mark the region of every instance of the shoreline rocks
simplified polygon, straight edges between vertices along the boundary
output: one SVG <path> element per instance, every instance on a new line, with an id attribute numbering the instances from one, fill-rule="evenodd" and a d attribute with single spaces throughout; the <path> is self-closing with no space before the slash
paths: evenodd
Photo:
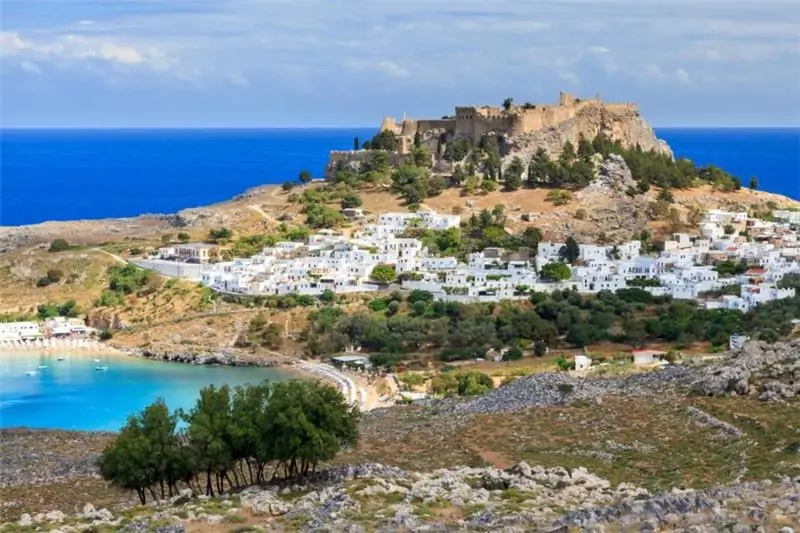
<path id="1" fill-rule="evenodd" d="M 209 365 L 237 367 L 241 366 L 270 368 L 285 365 L 287 361 L 283 360 L 276 356 L 267 359 L 259 357 L 244 357 L 233 350 L 227 350 L 223 349 L 211 352 L 178 352 L 145 348 L 134 348 L 121 350 L 128 356 L 158 361 L 196 365 Z"/>

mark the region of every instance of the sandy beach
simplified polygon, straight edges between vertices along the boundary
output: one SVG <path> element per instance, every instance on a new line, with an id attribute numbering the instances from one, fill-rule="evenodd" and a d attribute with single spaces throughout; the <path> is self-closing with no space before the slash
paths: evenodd
<path id="1" fill-rule="evenodd" d="M 0 341 L 0 353 L 9 352 L 17 353 L 24 352 L 74 354 L 79 355 L 84 354 L 88 355 L 107 354 L 120 354 L 124 353 L 109 345 L 93 339 L 77 338 L 48 338 L 43 339 L 20 341 Z"/>
<path id="2" fill-rule="evenodd" d="M 390 398 L 386 399 L 379 384 L 387 378 L 376 377 L 370 380 L 368 376 L 359 372 L 340 370 L 330 364 L 300 360 L 288 365 L 302 372 L 330 382 L 339 387 L 346 399 L 352 404 L 358 406 L 360 410 L 365 411 L 393 405 L 393 400 Z"/>

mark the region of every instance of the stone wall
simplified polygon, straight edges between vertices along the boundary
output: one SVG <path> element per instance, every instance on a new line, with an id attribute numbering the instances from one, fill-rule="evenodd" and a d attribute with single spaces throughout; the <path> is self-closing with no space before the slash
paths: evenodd
<path id="1" fill-rule="evenodd" d="M 641 118 L 636 104 L 627 102 L 619 103 L 603 103 L 599 96 L 587 99 L 578 98 L 569 93 L 561 92 L 557 103 L 515 106 L 508 110 L 495 106 L 456 106 L 455 118 L 441 119 L 403 120 L 399 125 L 394 118 L 384 118 L 381 127 L 381 131 L 393 131 L 399 138 L 398 155 L 407 155 L 412 149 L 414 135 L 421 133 L 426 148 L 434 152 L 439 138 L 450 139 L 467 139 L 478 142 L 483 135 L 493 133 L 511 138 L 511 155 L 518 155 L 529 160 L 529 152 L 542 147 L 552 154 L 558 154 L 567 140 L 576 145 L 581 135 L 590 140 L 601 133 L 621 141 L 624 146 L 640 145 L 646 150 L 652 149 L 671 154 L 668 145 L 656 138 L 652 130 Z M 331 154 L 331 164 L 341 161 L 348 162 L 361 162 L 365 156 L 355 152 L 340 152 Z"/>

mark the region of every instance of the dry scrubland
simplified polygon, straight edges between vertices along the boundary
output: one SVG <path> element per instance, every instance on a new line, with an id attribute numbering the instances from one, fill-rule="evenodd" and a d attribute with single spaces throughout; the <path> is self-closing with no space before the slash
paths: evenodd
<path id="1" fill-rule="evenodd" d="M 570 406 L 555 406 L 489 414 L 441 414 L 438 407 L 400 407 L 365 415 L 361 423 L 361 438 L 357 448 L 337 457 L 336 465 L 370 461 L 422 472 L 463 465 L 508 468 L 520 461 L 547 467 L 563 466 L 569 469 L 581 466 L 616 485 L 624 481 L 657 492 L 675 487 L 698 488 L 741 481 L 769 479 L 777 475 L 800 476 L 800 420 L 796 415 L 800 406 L 797 399 L 784 403 L 762 403 L 753 398 L 621 397 L 607 396 L 600 402 L 577 402 Z M 7 432 L 2 434 L 4 453 L 3 478 L 9 477 L 14 469 L 24 466 L 27 475 L 47 480 L 54 464 L 62 464 L 63 475 L 72 470 L 86 472 L 85 457 L 97 455 L 109 436 L 56 432 L 31 438 L 16 438 Z M 57 509 L 71 514 L 91 501 L 97 508 L 132 502 L 132 495 L 110 490 L 101 480 L 82 475 L 33 486 L 0 488 L 0 501 L 25 503 L 26 512 Z M 745 434 L 737 439 L 719 428 L 702 423 L 688 410 L 692 405 L 741 430 Z M 465 510 L 442 504 L 441 512 L 430 515 L 430 521 L 459 520 Z M 16 518 L 23 512 L 13 505 L 0 508 L 0 521 Z M 189 531 L 217 531 L 204 523 Z"/>

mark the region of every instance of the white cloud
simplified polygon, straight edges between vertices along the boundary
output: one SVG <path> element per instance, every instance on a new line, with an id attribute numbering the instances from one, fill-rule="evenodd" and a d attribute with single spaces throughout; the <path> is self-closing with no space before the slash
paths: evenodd
<path id="1" fill-rule="evenodd" d="M 70 34 L 62 35 L 50 40 L 35 40 L 26 38 L 15 32 L 0 32 L 0 56 L 19 56 L 24 62 L 28 58 L 40 61 L 50 61 L 66 63 L 78 63 L 95 60 L 129 66 L 146 66 L 156 70 L 168 70 L 178 62 L 156 48 L 140 49 L 130 45 L 117 43 L 104 38 Z"/>
<path id="2" fill-rule="evenodd" d="M 668 81 L 673 81 L 685 84 L 691 83 L 691 78 L 688 72 L 683 68 L 678 68 L 670 70 L 664 70 L 659 66 L 651 63 L 645 66 L 643 73 L 645 77 L 653 80 Z"/>
<path id="3" fill-rule="evenodd" d="M 376 69 L 390 77 L 401 78 L 407 77 L 409 73 L 406 69 L 400 66 L 396 63 L 392 61 L 380 61 L 374 65 Z"/>

